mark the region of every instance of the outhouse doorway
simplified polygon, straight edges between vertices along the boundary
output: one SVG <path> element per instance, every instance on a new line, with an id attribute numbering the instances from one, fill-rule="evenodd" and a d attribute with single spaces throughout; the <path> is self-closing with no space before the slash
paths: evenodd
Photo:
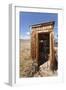
<path id="1" fill-rule="evenodd" d="M 38 67 L 39 66 L 48 61 L 50 50 L 50 33 L 46 32 L 48 33 L 44 32 L 41 32 L 37 34 L 37 38 L 38 36 L 37 41 L 37 45 L 38 49 L 37 47 L 38 51 L 37 49 L 38 53 L 37 59 L 38 63 Z"/>

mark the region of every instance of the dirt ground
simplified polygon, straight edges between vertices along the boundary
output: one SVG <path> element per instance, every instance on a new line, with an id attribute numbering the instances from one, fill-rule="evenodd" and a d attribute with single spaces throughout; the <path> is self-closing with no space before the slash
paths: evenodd
<path id="1" fill-rule="evenodd" d="M 37 65 L 34 61 L 33 63 L 33 60 L 31 58 L 31 49 L 30 40 L 20 40 L 20 62 L 19 60 L 20 64 L 20 75 L 21 79 L 23 77 L 39 77 L 52 76 L 57 76 L 57 71 L 52 72 L 49 68 L 49 61 L 40 66 L 40 68 L 38 72 L 37 71 L 36 69 Z"/>

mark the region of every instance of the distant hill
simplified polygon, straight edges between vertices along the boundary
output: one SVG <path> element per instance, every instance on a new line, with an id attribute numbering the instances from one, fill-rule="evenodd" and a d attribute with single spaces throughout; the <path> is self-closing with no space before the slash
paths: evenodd
<path id="1" fill-rule="evenodd" d="M 21 41 L 24 42 L 29 42 L 31 40 L 29 39 L 20 39 L 20 43 Z"/>

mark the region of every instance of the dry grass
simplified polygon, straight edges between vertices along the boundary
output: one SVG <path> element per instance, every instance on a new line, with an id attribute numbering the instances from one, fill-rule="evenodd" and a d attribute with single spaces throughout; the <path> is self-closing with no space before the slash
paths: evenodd
<path id="1" fill-rule="evenodd" d="M 32 75 L 32 69 L 31 71 L 32 67 L 32 61 L 30 52 L 31 52 L 30 40 L 20 40 L 20 77 L 31 77 Z"/>

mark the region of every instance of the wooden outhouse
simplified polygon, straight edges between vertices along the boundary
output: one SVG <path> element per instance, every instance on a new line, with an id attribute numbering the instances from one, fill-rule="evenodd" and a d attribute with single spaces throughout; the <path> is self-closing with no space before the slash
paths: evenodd
<path id="1" fill-rule="evenodd" d="M 53 50 L 54 46 L 54 30 L 53 32 L 54 26 L 54 21 L 51 22 L 43 23 L 32 25 L 31 38 L 31 54 L 32 60 L 35 60 L 37 62 L 38 66 L 38 67 L 49 60 L 50 60 L 50 69 L 52 65 L 52 64 L 54 61 L 54 48 Z"/>

